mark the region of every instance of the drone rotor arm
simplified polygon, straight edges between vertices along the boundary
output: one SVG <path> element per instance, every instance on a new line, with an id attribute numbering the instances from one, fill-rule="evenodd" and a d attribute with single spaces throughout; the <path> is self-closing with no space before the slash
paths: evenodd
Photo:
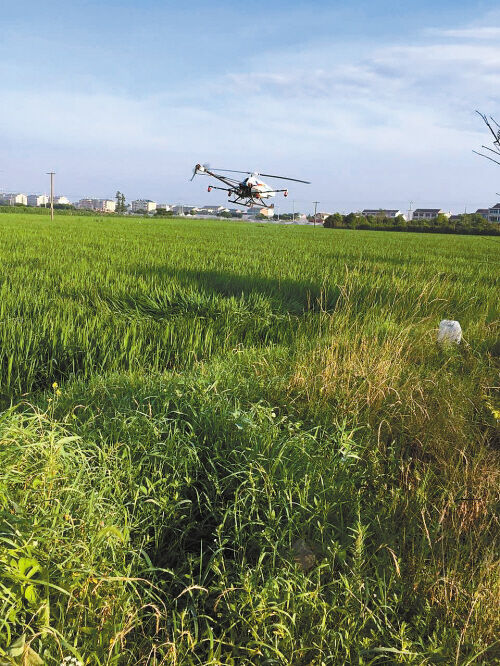
<path id="1" fill-rule="evenodd" d="M 286 177 L 278 176 L 270 174 L 257 174 L 264 177 L 268 177 L 276 179 L 280 179 L 290 181 L 298 182 L 306 184 L 311 184 L 310 181 L 301 180 L 299 179 Z"/>

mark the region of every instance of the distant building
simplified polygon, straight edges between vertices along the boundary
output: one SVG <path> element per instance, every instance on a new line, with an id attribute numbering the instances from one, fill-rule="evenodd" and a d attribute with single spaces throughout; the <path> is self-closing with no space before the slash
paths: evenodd
<path id="1" fill-rule="evenodd" d="M 363 216 L 385 217 L 394 219 L 400 216 L 406 218 L 402 211 L 394 209 L 365 209 L 361 212 Z"/>
<path id="2" fill-rule="evenodd" d="M 106 199 L 97 199 L 85 198 L 80 200 L 76 203 L 76 207 L 81 209 L 92 210 L 102 212 L 107 212 L 111 213 L 116 211 L 116 203 L 114 200 Z"/>
<path id="3" fill-rule="evenodd" d="M 212 215 L 216 215 L 220 212 L 227 210 L 224 206 L 218 205 L 208 205 L 204 206 L 200 209 L 199 210 L 204 212 L 204 214 Z"/>
<path id="4" fill-rule="evenodd" d="M 487 218 L 489 222 L 500 223 L 500 203 L 497 203 L 492 207 L 488 209 L 488 216 Z"/>
<path id="5" fill-rule="evenodd" d="M 249 208 L 246 212 L 246 214 L 251 217 L 255 216 L 260 215 L 270 218 L 274 217 L 275 211 L 274 207 L 260 207 L 256 206 Z"/>
<path id="6" fill-rule="evenodd" d="M 191 214 L 191 213 L 194 209 L 194 207 L 186 205 L 176 204 L 178 205 L 171 206 L 171 209 L 174 215 L 182 215 Z M 199 211 L 198 207 L 196 210 Z"/>
<path id="7" fill-rule="evenodd" d="M 171 211 L 172 209 L 172 205 L 165 203 L 157 203 L 156 209 L 162 209 L 167 211 Z"/>
<path id="8" fill-rule="evenodd" d="M 413 212 L 412 220 L 427 220 L 436 218 L 440 214 L 445 216 L 450 217 L 450 213 L 445 212 L 441 209 L 436 209 L 416 208 Z"/>
<path id="9" fill-rule="evenodd" d="M 475 213 L 481 215 L 484 219 L 488 220 L 489 218 L 489 209 L 477 209 Z"/>
<path id="10" fill-rule="evenodd" d="M 324 212 L 317 212 L 316 215 L 316 221 L 319 222 L 324 222 L 331 214 L 332 213 Z M 312 215 L 311 218 L 314 222 L 314 215 Z"/>
<path id="11" fill-rule="evenodd" d="M 94 199 L 94 210 L 104 212 L 111 213 L 115 212 L 116 208 L 116 201 L 109 199 Z"/>
<path id="12" fill-rule="evenodd" d="M 20 193 L 8 193 L 6 194 L 0 194 L 0 198 L 4 204 L 11 205 L 21 204 L 27 206 L 27 195 Z"/>
<path id="13" fill-rule="evenodd" d="M 49 199 L 47 195 L 43 194 L 45 195 L 28 195 L 27 198 L 27 205 L 36 207 L 45 206 L 49 203 Z"/>
<path id="14" fill-rule="evenodd" d="M 84 198 L 75 203 L 76 208 L 83 209 L 92 210 L 93 208 L 93 199 L 87 198 Z"/>
<path id="15" fill-rule="evenodd" d="M 71 203 L 69 199 L 67 197 L 63 196 L 57 196 L 59 197 L 54 197 L 54 202 L 55 204 L 68 205 Z"/>
<path id="16" fill-rule="evenodd" d="M 133 212 L 153 212 L 156 210 L 157 206 L 156 202 L 149 200 L 133 200 L 131 206 Z"/>

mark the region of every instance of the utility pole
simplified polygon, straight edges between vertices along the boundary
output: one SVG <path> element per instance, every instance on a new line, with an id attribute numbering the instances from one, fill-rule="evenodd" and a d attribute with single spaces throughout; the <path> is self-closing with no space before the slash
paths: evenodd
<path id="1" fill-rule="evenodd" d="M 314 228 L 316 225 L 316 221 L 317 209 L 317 205 L 321 202 L 317 201 L 315 201 L 313 202 L 315 207 L 314 210 Z"/>
<path id="2" fill-rule="evenodd" d="M 54 218 L 54 185 L 53 187 L 54 181 L 54 176 L 56 172 L 46 172 L 48 173 L 45 175 L 50 175 L 50 207 L 51 211 L 50 215 L 52 221 Z"/>

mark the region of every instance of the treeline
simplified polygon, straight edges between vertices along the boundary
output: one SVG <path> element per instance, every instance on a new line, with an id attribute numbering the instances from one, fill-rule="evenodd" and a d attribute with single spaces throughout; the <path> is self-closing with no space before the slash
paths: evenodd
<path id="1" fill-rule="evenodd" d="M 46 215 L 50 215 L 50 206 L 44 207 L 26 206 L 19 204 L 14 205 L 0 205 L 0 213 L 12 213 Z M 57 215 L 83 216 L 102 216 L 109 214 L 97 211 L 78 209 L 71 205 L 65 204 L 54 204 L 54 210 Z"/>
<path id="2" fill-rule="evenodd" d="M 500 235 L 500 224 L 490 222 L 477 213 L 454 216 L 450 219 L 445 215 L 440 214 L 436 217 L 428 220 L 419 220 L 407 221 L 402 215 L 394 218 L 383 216 L 365 216 L 354 213 L 343 215 L 339 213 L 331 214 L 322 225 L 327 228 L 340 228 L 387 231 L 403 231 L 423 233 L 461 234 L 480 235 Z"/>

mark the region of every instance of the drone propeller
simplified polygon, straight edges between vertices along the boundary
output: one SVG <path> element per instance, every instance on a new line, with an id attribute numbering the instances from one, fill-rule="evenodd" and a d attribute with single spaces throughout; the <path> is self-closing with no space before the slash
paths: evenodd
<path id="1" fill-rule="evenodd" d="M 219 171 L 237 173 L 252 175 L 254 174 L 265 177 L 270 177 L 278 179 L 281 179 L 308 184 L 311 182 L 307 181 L 293 178 L 284 177 L 256 172 L 244 171 L 233 170 L 223 169 L 215 169 L 214 167 L 213 171 Z"/>
<path id="2" fill-rule="evenodd" d="M 244 171 L 234 170 L 222 169 L 214 168 L 213 171 L 229 172 L 233 173 L 248 174 L 250 175 L 254 172 Z"/>
<path id="3" fill-rule="evenodd" d="M 202 164 L 204 165 L 200 165 L 198 164 L 194 167 L 192 176 L 190 180 L 190 182 L 192 181 L 199 171 L 200 166 L 201 166 L 205 169 L 209 169 L 210 167 L 211 166 L 207 163 Z"/>
<path id="4" fill-rule="evenodd" d="M 281 179 L 291 181 L 303 183 L 308 184 L 310 184 L 310 181 L 307 181 L 293 178 L 277 176 L 269 174 L 258 174 L 264 177 L 269 177 L 277 179 Z"/>

